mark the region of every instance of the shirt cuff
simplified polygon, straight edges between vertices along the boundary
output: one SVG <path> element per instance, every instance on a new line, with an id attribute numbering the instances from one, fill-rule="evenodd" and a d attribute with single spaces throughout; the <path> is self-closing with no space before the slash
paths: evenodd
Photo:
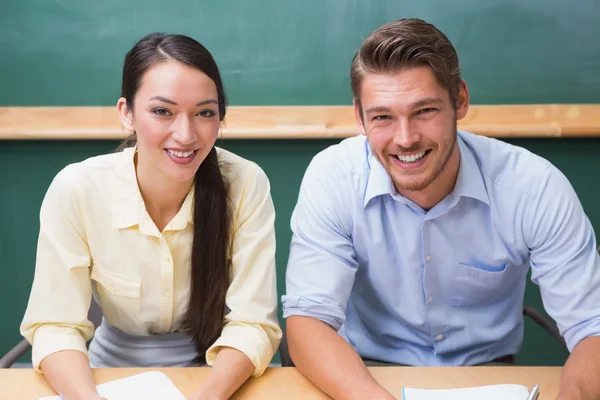
<path id="1" fill-rule="evenodd" d="M 54 326 L 52 325 L 46 325 L 38 328 L 35 333 L 33 338 L 32 353 L 32 362 L 34 370 L 39 373 L 42 373 L 39 367 L 43 359 L 49 355 L 64 350 L 74 350 L 79 351 L 88 356 L 86 342 L 80 332 L 75 328 Z"/>
<path id="2" fill-rule="evenodd" d="M 305 299 L 302 297 L 286 295 L 282 296 L 283 318 L 286 319 L 291 316 L 305 316 L 315 318 L 325 323 L 338 332 L 345 321 L 345 310 L 341 307 L 336 305 L 321 303 Z"/>
<path id="3" fill-rule="evenodd" d="M 237 324 L 233 325 L 230 323 L 223 328 L 222 333 L 218 340 L 207 350 L 206 357 L 206 363 L 212 367 L 219 351 L 222 347 L 229 347 L 237 349 L 246 355 L 251 361 L 255 368 L 252 376 L 257 377 L 261 376 L 268 366 L 275 352 L 267 335 L 260 326 L 245 324 Z"/>
<path id="4" fill-rule="evenodd" d="M 572 352 L 577 344 L 584 339 L 591 336 L 600 336 L 600 319 L 593 319 L 580 324 L 564 333 L 563 338 L 564 336 L 569 352 Z"/>

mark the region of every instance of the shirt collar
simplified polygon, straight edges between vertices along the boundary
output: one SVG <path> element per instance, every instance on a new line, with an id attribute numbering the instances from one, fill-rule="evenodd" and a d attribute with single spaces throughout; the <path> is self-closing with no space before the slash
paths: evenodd
<path id="1" fill-rule="evenodd" d="M 363 207 L 366 207 L 371 200 L 376 197 L 387 194 L 394 196 L 397 192 L 390 176 L 383 166 L 375 156 L 370 147 L 367 140 L 365 139 L 367 155 L 367 160 L 369 171 L 368 179 L 363 202 Z"/>
<path id="2" fill-rule="evenodd" d="M 457 139 L 460 152 L 460 166 L 455 187 L 451 195 L 454 201 L 461 197 L 469 197 L 480 201 L 490 206 L 489 198 L 481 171 L 474 154 L 473 151 L 461 137 L 459 132 Z"/>
<path id="3" fill-rule="evenodd" d="M 131 147 L 123 150 L 122 156 L 115 165 L 113 190 L 112 199 L 112 227 L 116 229 L 122 229 L 131 227 L 137 225 L 142 233 L 156 236 L 160 235 L 154 223 L 151 219 L 147 211 L 139 189 L 135 168 L 134 157 L 138 147 Z M 193 224 L 193 199 L 194 187 L 192 186 L 185 199 L 181 208 L 174 218 L 170 221 L 165 230 L 183 230 L 189 222 Z"/>
<path id="4" fill-rule="evenodd" d="M 489 205 L 489 198 L 481 172 L 471 148 L 466 144 L 459 134 L 457 137 L 460 153 L 460 166 L 455 187 L 451 195 L 453 203 L 461 197 L 471 197 Z M 388 194 L 391 196 L 396 196 L 397 192 L 389 174 L 374 155 L 366 140 L 368 169 L 369 173 L 367 185 L 364 196 L 363 207 L 366 207 L 370 201 L 375 197 Z"/>

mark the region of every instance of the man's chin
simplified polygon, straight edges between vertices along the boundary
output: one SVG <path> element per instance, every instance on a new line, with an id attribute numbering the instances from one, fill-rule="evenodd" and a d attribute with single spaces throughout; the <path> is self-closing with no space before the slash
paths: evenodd
<path id="1" fill-rule="evenodd" d="M 412 191 L 412 192 L 425 190 L 433 181 L 428 175 L 428 171 L 424 171 L 418 174 L 412 174 L 409 176 L 405 176 L 409 174 L 403 174 L 400 177 L 399 174 L 392 175 L 392 179 L 397 190 L 398 191 Z"/>

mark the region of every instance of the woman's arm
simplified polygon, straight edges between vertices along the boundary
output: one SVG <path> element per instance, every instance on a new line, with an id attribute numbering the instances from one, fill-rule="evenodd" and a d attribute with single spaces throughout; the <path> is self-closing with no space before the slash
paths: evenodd
<path id="1" fill-rule="evenodd" d="M 93 382 L 87 354 L 86 342 L 93 336 L 93 325 L 87 318 L 92 296 L 89 266 L 92 260 L 86 243 L 84 223 L 79 202 L 78 189 L 77 170 L 72 166 L 61 171 L 52 182 L 44 198 L 40 212 L 40 225 L 34 278 L 28 304 L 20 329 L 21 333 L 32 345 L 32 361 L 35 371 L 44 373 L 54 389 L 68 399 L 77 399 L 98 398 Z"/>
<path id="2" fill-rule="evenodd" d="M 190 398 L 190 400 L 222 400 L 229 399 L 238 388 L 250 377 L 254 370 L 254 366 L 248 357 L 240 351 L 234 348 L 224 347 L 219 352 L 216 358 L 212 369 L 207 380 Z"/>
<path id="3" fill-rule="evenodd" d="M 230 381 L 221 383 L 228 388 L 239 387 L 249 375 L 260 376 L 268 366 L 279 345 L 282 335 L 277 316 L 277 297 L 275 263 L 275 238 L 274 227 L 275 213 L 270 193 L 269 183 L 265 173 L 255 164 L 245 175 L 244 181 L 233 190 L 233 204 L 236 205 L 232 246 L 232 279 L 226 295 L 226 304 L 230 311 L 225 317 L 225 325 L 219 338 L 208 350 L 206 356 L 207 363 L 216 367 L 214 376 L 207 384 L 219 378 Z M 233 365 L 235 365 L 236 374 L 221 374 Z"/>
<path id="4" fill-rule="evenodd" d="M 54 389 L 60 395 L 66 400 L 97 400 L 102 399 L 97 393 L 88 358 L 81 352 L 74 350 L 67 350 L 54 353 L 48 356 L 41 362 L 40 367 L 47 380 Z"/>

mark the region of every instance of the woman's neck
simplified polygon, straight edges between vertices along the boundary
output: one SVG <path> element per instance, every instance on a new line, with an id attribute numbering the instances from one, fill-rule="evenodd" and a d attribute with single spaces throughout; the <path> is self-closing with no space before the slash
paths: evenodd
<path id="1" fill-rule="evenodd" d="M 136 173 L 138 185 L 148 214 L 155 224 L 161 233 L 167 225 L 178 213 L 193 183 L 193 179 L 188 182 L 177 182 L 169 179 L 159 171 L 152 171 L 151 168 L 143 168 L 138 163 L 136 154 Z"/>

